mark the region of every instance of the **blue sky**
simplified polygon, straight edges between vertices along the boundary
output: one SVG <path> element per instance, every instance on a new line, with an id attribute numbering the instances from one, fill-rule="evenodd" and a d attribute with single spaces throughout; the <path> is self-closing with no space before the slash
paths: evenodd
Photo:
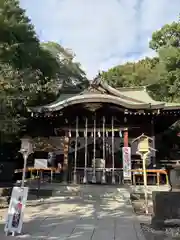
<path id="1" fill-rule="evenodd" d="M 99 70 L 106 70 L 116 65 L 129 61 L 136 61 L 147 56 L 153 56 L 155 53 L 148 48 L 148 43 L 151 37 L 152 32 L 166 24 L 178 19 L 180 11 L 180 0 L 20 0 L 21 6 L 27 10 L 27 14 L 30 18 L 35 27 L 37 34 L 41 41 L 54 41 L 59 42 L 63 46 L 72 49 L 76 56 L 76 60 L 81 63 L 89 78 L 93 78 Z"/>

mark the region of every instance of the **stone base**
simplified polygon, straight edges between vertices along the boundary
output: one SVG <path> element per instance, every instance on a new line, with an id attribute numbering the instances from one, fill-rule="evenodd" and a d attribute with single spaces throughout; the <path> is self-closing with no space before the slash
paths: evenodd
<path id="1" fill-rule="evenodd" d="M 132 181 L 130 180 L 123 180 L 123 183 L 128 185 L 132 185 Z"/>
<path id="2" fill-rule="evenodd" d="M 156 217 L 152 217 L 151 224 L 154 229 L 162 229 L 163 228 L 165 224 L 164 220 L 158 219 Z"/>
<path id="3" fill-rule="evenodd" d="M 179 191 L 177 192 L 153 192 L 152 196 L 153 202 L 153 210 L 154 216 L 152 219 L 152 225 L 156 227 L 157 228 L 163 227 L 164 225 L 165 220 L 171 220 L 180 219 L 180 210 L 179 212 L 180 206 L 180 200 L 179 202 L 180 197 L 180 193 Z"/>

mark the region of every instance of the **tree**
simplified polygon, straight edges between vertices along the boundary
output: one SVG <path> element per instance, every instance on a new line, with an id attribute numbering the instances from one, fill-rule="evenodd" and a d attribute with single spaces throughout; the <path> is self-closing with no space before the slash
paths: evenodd
<path id="1" fill-rule="evenodd" d="M 25 107 L 33 88 L 28 83 L 27 85 L 25 81 L 30 81 L 29 77 L 30 78 L 34 79 L 35 75 L 30 72 L 28 74 L 24 72 L 21 72 L 12 68 L 12 66 L 8 64 L 0 64 L 0 122 L 1 132 L 0 137 L 1 135 L 1 142 L 3 142 L 2 139 L 10 135 L 16 134 L 20 129 L 22 125 L 22 121 L 25 116 L 25 111 L 26 111 Z M 28 76 L 29 78 L 26 77 Z"/>
<path id="2" fill-rule="evenodd" d="M 0 27 L 1 31 L 0 40 L 1 45 L 0 48 L 0 59 L 5 62 L 10 63 L 14 67 L 20 69 L 25 68 L 30 66 L 33 61 L 33 57 L 38 54 L 37 53 L 39 49 L 39 42 L 36 36 L 33 25 L 31 24 L 29 19 L 25 15 L 25 11 L 19 7 L 19 1 L 15 0 L 2 0 L 0 4 L 1 13 L 0 18 Z"/>
<path id="3" fill-rule="evenodd" d="M 74 63 L 65 50 L 59 45 L 51 43 L 51 45 L 56 46 L 56 53 L 64 51 L 65 56 L 69 56 L 68 61 L 61 61 L 55 53 L 51 49 L 41 45 L 36 35 L 34 28 L 29 19 L 26 15 L 24 10 L 20 8 L 18 0 L 2 0 L 0 3 L 0 81 L 0 119 L 1 137 L 7 135 L 17 134 L 22 128 L 24 121 L 27 117 L 27 107 L 30 106 L 45 104 L 55 99 L 59 92 L 59 88 L 63 81 L 71 81 L 74 76 L 78 82 L 78 80 L 87 82 L 85 75 L 78 64 Z M 70 70 L 74 65 L 74 71 Z"/>
<path id="4" fill-rule="evenodd" d="M 84 71 L 81 68 L 80 64 L 74 61 L 74 59 L 75 55 L 70 50 L 66 49 L 63 48 L 60 44 L 53 42 L 47 42 L 40 45 L 46 50 L 49 51 L 52 55 L 57 61 L 60 67 L 59 66 L 59 71 L 57 74 L 59 81 L 59 83 L 64 84 L 70 84 L 75 85 L 77 84 L 83 86 L 81 87 L 86 87 L 89 83 L 89 82 Z"/>
<path id="5" fill-rule="evenodd" d="M 106 72 L 102 72 L 101 74 L 102 78 L 106 81 L 111 85 L 115 87 L 129 87 L 140 86 L 149 84 L 150 80 L 152 77 L 152 73 L 156 66 L 159 60 L 158 61 L 158 58 L 149 59 L 151 58 L 147 58 L 135 63 L 127 63 L 123 65 L 118 66 L 111 69 Z"/>
<path id="6" fill-rule="evenodd" d="M 162 46 L 164 49 L 165 45 L 167 47 L 173 46 L 171 47 L 179 48 L 180 46 L 180 22 L 174 22 L 171 24 L 167 24 L 163 26 L 160 30 L 154 32 L 152 36 L 152 39 L 149 44 L 152 49 L 158 52 Z"/>
<path id="7" fill-rule="evenodd" d="M 150 43 L 150 47 L 158 52 L 159 56 L 159 63 L 157 66 L 158 70 L 156 76 L 156 82 L 151 86 L 151 90 L 154 89 L 154 93 L 157 97 L 158 100 L 169 101 L 173 102 L 180 101 L 180 92 L 179 94 L 180 86 L 180 22 L 173 22 L 172 24 L 166 25 L 159 30 L 153 33 L 151 42 Z"/>
<path id="8" fill-rule="evenodd" d="M 128 87 L 139 86 L 143 85 L 147 86 L 150 93 L 153 98 L 160 101 L 180 101 L 180 36 L 180 22 L 173 22 L 172 24 L 166 25 L 159 30 L 153 33 L 152 38 L 150 42 L 150 47 L 158 53 L 158 57 L 152 58 L 146 58 L 135 63 L 127 63 L 123 65 L 117 66 L 101 74 L 103 79 L 111 85 L 115 87 Z"/>
<path id="9" fill-rule="evenodd" d="M 25 10 L 21 9 L 19 5 L 19 1 L 15 0 L 2 0 L 0 3 L 0 8 L 1 12 L 0 19 L 0 62 L 11 65 L 13 69 L 20 71 L 27 71 L 27 69 L 32 71 L 39 75 L 39 84 L 43 86 L 45 84 L 56 77 L 56 74 L 59 70 L 59 65 L 55 58 L 47 51 L 40 47 L 40 43 L 36 35 L 34 28 L 29 19 L 25 14 Z"/>

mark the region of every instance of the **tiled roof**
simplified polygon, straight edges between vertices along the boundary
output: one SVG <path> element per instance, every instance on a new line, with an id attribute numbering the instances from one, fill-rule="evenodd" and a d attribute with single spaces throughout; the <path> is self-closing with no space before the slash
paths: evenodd
<path id="1" fill-rule="evenodd" d="M 120 88 L 116 89 L 103 82 L 95 80 L 97 81 L 91 83 L 89 87 L 82 91 L 82 90 L 71 92 L 67 92 L 63 93 L 63 89 L 62 88 L 60 96 L 56 101 L 44 106 L 34 108 L 30 111 L 36 112 L 53 111 L 57 111 L 74 104 L 99 102 L 106 103 L 112 103 L 123 107 L 127 109 L 140 109 L 149 110 L 158 109 L 171 110 L 180 109 L 180 104 L 176 103 L 168 103 L 156 101 L 151 98 L 147 91 L 145 87 L 125 88 Z"/>

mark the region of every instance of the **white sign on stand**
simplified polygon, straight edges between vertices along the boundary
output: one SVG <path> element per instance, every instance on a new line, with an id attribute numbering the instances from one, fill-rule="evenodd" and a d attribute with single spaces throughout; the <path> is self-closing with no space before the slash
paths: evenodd
<path id="1" fill-rule="evenodd" d="M 39 169 L 49 168 L 48 167 L 48 163 L 47 159 L 35 159 L 34 168 Z"/>
<path id="2" fill-rule="evenodd" d="M 9 232 L 10 233 L 13 235 L 17 234 L 16 233 L 20 234 L 22 230 L 23 220 L 24 210 L 25 208 L 28 195 L 28 187 L 14 187 L 11 196 L 11 198 L 8 210 L 5 226 L 4 230 L 7 236 Z"/>
<path id="3" fill-rule="evenodd" d="M 126 180 L 131 180 L 131 148 L 129 147 L 123 147 L 122 150 L 123 167 L 123 179 Z"/>

